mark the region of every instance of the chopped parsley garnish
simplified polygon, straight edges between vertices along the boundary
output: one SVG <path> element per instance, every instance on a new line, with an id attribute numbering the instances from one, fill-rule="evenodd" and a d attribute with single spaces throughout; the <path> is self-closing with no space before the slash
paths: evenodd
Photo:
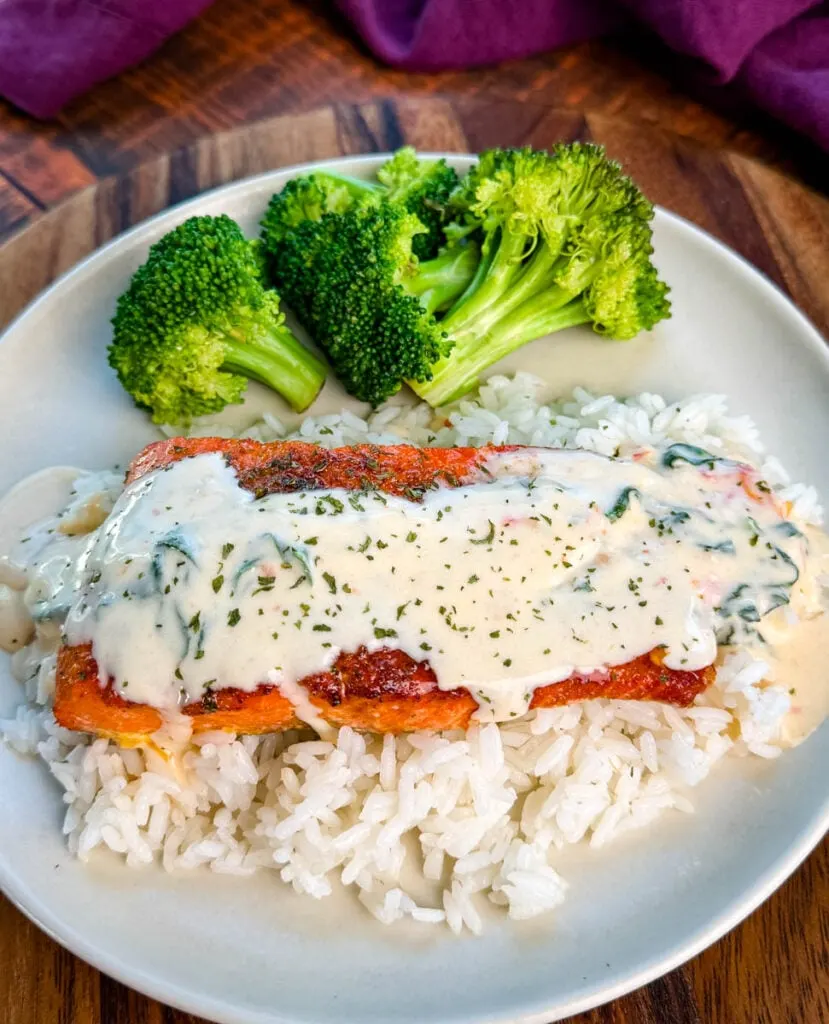
<path id="1" fill-rule="evenodd" d="M 374 627 L 374 635 L 376 639 L 393 638 L 398 636 L 396 630 L 392 629 L 378 627 Z"/>
<path id="2" fill-rule="evenodd" d="M 489 532 L 482 538 L 476 538 L 474 537 L 470 539 L 470 543 L 481 545 L 487 544 L 486 545 L 493 543 L 495 536 L 495 524 L 490 520 L 488 520 L 489 526 Z"/>

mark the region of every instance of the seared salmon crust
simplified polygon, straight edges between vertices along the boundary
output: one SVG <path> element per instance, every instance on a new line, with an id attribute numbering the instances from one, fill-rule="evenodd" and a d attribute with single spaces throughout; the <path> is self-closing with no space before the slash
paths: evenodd
<path id="1" fill-rule="evenodd" d="M 517 450 L 515 446 L 468 448 L 419 448 L 407 445 L 385 446 L 361 445 L 331 450 L 300 442 L 263 442 L 212 438 L 176 439 L 151 444 L 134 459 L 127 473 L 127 483 L 174 462 L 197 455 L 219 452 L 236 472 L 240 485 L 257 496 L 325 488 L 376 489 L 417 502 L 427 490 L 439 486 L 455 487 L 486 478 L 482 466 L 490 455 Z M 333 725 L 380 733 L 465 728 L 479 705 L 465 688 L 442 690 L 428 662 L 415 660 L 402 651 L 388 648 L 372 651 L 342 652 L 330 670 L 301 680 L 321 718 Z M 163 721 L 158 709 L 123 699 L 109 683 L 102 687 L 91 646 L 63 646 L 58 653 L 55 710 L 56 720 L 65 728 L 108 735 L 143 737 L 156 731 Z M 593 698 L 661 701 L 685 707 L 715 679 L 713 665 L 696 671 L 675 671 L 663 665 L 660 649 L 603 672 L 581 675 L 535 689 L 530 709 L 545 708 Z M 246 734 L 261 734 L 301 726 L 290 701 L 274 685 L 262 685 L 252 692 L 220 688 L 180 710 L 191 719 L 194 731 L 221 729 Z"/>

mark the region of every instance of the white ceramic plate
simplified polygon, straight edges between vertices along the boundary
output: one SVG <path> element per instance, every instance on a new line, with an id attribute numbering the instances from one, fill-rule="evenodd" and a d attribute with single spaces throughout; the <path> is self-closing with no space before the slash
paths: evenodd
<path id="1" fill-rule="evenodd" d="M 241 880 L 200 873 L 171 877 L 156 869 L 133 872 L 102 855 L 91 867 L 70 860 L 61 839 L 61 794 L 40 763 L 21 759 L 0 746 L 0 883 L 9 897 L 56 939 L 107 973 L 163 1001 L 222 1022 L 338 1022 L 414 1022 L 551 1021 L 599 1004 L 651 980 L 698 952 L 742 919 L 776 888 L 820 839 L 829 820 L 829 726 L 825 725 L 804 744 L 772 764 L 756 761 L 724 763 L 695 791 L 696 816 L 668 815 L 599 851 L 573 847 L 561 857 L 562 872 L 573 883 L 569 899 L 553 915 L 520 926 L 493 915 L 482 938 L 455 938 L 412 922 L 390 929 L 376 923 L 345 893 L 318 902 L 297 896 L 270 874 Z M 734 411 L 748 412 L 797 478 L 813 482 L 829 500 L 825 439 L 829 434 L 829 354 L 819 335 L 779 291 L 740 258 L 686 222 L 660 210 L 655 229 L 657 262 L 673 288 L 674 316 L 651 335 L 620 346 L 580 329 L 531 344 L 503 365 L 534 370 L 559 393 L 577 384 L 621 394 L 650 388 L 676 398 L 699 390 L 728 394 Z M 96 468 L 123 462 L 156 434 L 123 393 L 107 365 L 108 322 L 115 300 L 155 239 L 191 214 L 227 212 L 252 233 L 270 195 L 299 170 L 293 168 L 232 185 L 173 209 L 117 239 L 64 277 L 21 316 L 0 341 L 0 495 L 21 476 L 56 462 Z M 265 409 L 286 414 L 279 398 L 253 387 L 248 402 L 228 417 L 241 425 Z M 10 712 L 20 697 L 3 658 L 0 662 L 0 718 Z M 353 174 L 369 175 L 382 157 L 330 163 Z M 339 407 L 345 396 L 329 384 L 314 411 Z M 470 159 L 451 157 L 460 170 Z"/>

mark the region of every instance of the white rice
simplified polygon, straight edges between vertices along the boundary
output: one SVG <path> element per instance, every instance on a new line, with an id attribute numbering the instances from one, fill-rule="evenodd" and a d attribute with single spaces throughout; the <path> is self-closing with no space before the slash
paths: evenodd
<path id="1" fill-rule="evenodd" d="M 295 732 L 256 738 L 215 733 L 163 737 L 170 758 L 155 750 L 122 749 L 112 741 L 71 733 L 58 727 L 49 708 L 54 681 L 54 658 L 39 663 L 25 650 L 14 656 L 14 669 L 24 681 L 27 700 L 13 720 L 0 722 L 0 733 L 16 752 L 40 755 L 62 787 L 67 808 L 64 829 L 70 849 L 85 861 L 102 847 L 117 852 L 131 868 L 160 862 L 167 871 L 200 868 L 238 876 L 269 868 L 298 891 L 322 899 L 338 884 L 355 887 L 362 904 L 383 924 L 405 918 L 480 933 L 483 895 L 519 920 L 548 911 L 564 900 L 569 883 L 556 871 L 556 850 L 580 841 L 596 848 L 629 830 L 646 825 L 664 810 L 693 811 L 689 793 L 724 756 L 778 757 L 781 723 L 790 706 L 786 689 L 765 682 L 769 668 L 742 651 L 729 655 L 719 669 L 716 684 L 687 709 L 653 703 L 598 700 L 533 713 L 520 721 L 449 733 L 378 737 L 341 729 L 333 743 Z M 362 442 L 452 445 L 502 443 L 581 447 L 607 454 L 680 440 L 752 461 L 793 505 L 795 521 L 819 523 L 820 511 L 814 489 L 790 483 L 778 461 L 765 457 L 754 426 L 746 417 L 728 418 L 724 397 L 706 394 L 671 404 L 649 393 L 623 402 L 577 389 L 569 402 L 542 403 L 542 383 L 526 374 L 491 379 L 475 400 L 465 400 L 446 418 L 425 407 L 387 405 L 364 421 L 351 413 L 307 418 L 294 436 L 331 447 Z M 434 884 L 435 900 L 418 903 L 405 887 L 412 871 Z M 270 415 L 246 435 L 265 440 L 286 436 L 281 423 Z"/>

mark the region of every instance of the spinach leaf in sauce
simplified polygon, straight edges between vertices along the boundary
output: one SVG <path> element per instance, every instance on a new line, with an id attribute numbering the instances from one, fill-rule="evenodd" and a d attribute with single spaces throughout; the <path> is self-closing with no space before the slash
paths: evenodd
<path id="1" fill-rule="evenodd" d="M 732 460 L 717 456 L 699 447 L 683 443 L 676 443 L 667 448 L 662 455 L 662 464 L 668 468 L 673 468 L 677 462 L 684 462 L 696 467 L 703 466 L 713 469 L 717 463 L 732 465 L 737 465 Z"/>
<path id="2" fill-rule="evenodd" d="M 631 497 L 635 495 L 639 497 L 639 492 L 637 488 L 633 487 L 626 487 L 620 494 L 613 506 L 605 513 L 607 518 L 612 521 L 618 520 L 629 509 Z"/>

